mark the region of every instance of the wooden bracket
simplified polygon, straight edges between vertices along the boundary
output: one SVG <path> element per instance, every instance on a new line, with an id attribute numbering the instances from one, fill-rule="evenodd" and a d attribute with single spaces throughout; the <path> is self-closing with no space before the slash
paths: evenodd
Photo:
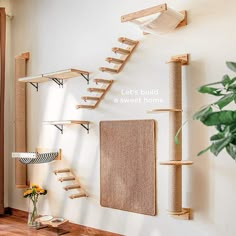
<path id="1" fill-rule="evenodd" d="M 167 62 L 167 63 L 174 62 L 181 62 L 181 65 L 188 65 L 189 63 L 189 54 L 179 54 L 181 55 L 172 56 L 170 60 L 168 61 Z"/>
<path id="2" fill-rule="evenodd" d="M 23 53 L 15 57 L 15 59 L 24 59 L 28 60 L 30 57 L 30 53 L 28 52 L 24 52 L 26 53 Z"/>
<path id="3" fill-rule="evenodd" d="M 190 208 L 183 208 L 181 212 L 172 212 L 168 211 L 168 214 L 177 219 L 184 220 L 191 220 L 192 218 L 192 209 Z"/>
<path id="4" fill-rule="evenodd" d="M 184 26 L 188 25 L 187 24 L 187 11 L 185 10 L 178 12 L 184 15 L 184 19 L 178 24 L 176 28 Z"/>

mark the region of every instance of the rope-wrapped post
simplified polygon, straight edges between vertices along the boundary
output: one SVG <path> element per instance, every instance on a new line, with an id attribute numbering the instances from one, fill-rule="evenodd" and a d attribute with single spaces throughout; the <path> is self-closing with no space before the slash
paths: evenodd
<path id="1" fill-rule="evenodd" d="M 168 211 L 177 213 L 178 212 L 182 212 L 182 165 L 171 165 L 169 168 L 169 192 Z M 173 61 L 169 63 L 169 77 L 170 89 L 169 93 L 170 93 L 169 97 L 170 107 L 176 109 L 182 110 L 182 82 L 181 65 L 181 61 Z M 170 112 L 169 115 L 169 153 L 170 151 L 169 158 L 170 161 L 182 161 L 182 134 L 179 135 L 179 143 L 177 146 L 174 141 L 174 137 L 182 123 L 182 112 Z"/>
<path id="2" fill-rule="evenodd" d="M 27 136 L 26 129 L 27 131 L 26 110 L 27 110 L 26 105 L 26 85 L 23 83 L 21 83 L 17 80 L 21 77 L 27 76 L 26 75 L 26 63 L 29 58 L 29 53 L 24 53 L 15 57 L 15 151 L 18 152 L 26 152 L 27 150 Z M 17 188 L 24 188 L 28 186 L 29 184 L 27 180 L 27 165 L 23 164 L 17 159 L 15 161 L 15 184 Z"/>

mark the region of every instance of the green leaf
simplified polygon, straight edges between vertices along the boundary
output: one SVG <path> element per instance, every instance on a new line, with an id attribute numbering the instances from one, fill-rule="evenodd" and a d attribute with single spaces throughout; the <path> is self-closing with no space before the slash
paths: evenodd
<path id="1" fill-rule="evenodd" d="M 175 145 L 176 143 L 178 146 L 179 142 L 178 136 L 181 131 L 183 127 L 188 121 L 185 121 L 178 130 L 174 138 Z"/>
<path id="2" fill-rule="evenodd" d="M 234 100 L 236 96 L 234 93 L 229 93 L 231 94 L 228 94 L 223 97 L 213 104 L 217 105 L 221 110 L 223 108 L 233 101 L 234 101 Z"/>
<path id="3" fill-rule="evenodd" d="M 221 93 L 222 89 L 217 88 L 209 87 L 205 85 L 203 86 L 201 86 L 198 90 L 198 92 L 203 93 L 205 93 L 210 94 L 216 96 L 220 96 L 224 94 Z"/>
<path id="4" fill-rule="evenodd" d="M 211 146 L 210 151 L 216 156 L 231 142 L 233 138 L 231 137 L 233 136 L 228 136 L 230 137 L 227 137 L 218 141 L 214 142 Z"/>
<path id="5" fill-rule="evenodd" d="M 223 132 L 226 128 L 228 126 L 224 125 L 218 124 L 220 125 L 216 125 L 215 127 L 218 131 Z"/>
<path id="6" fill-rule="evenodd" d="M 210 146 L 203 150 L 198 153 L 197 156 L 199 156 L 208 151 L 211 147 L 211 144 Z"/>
<path id="7" fill-rule="evenodd" d="M 211 105 L 208 106 L 201 109 L 193 115 L 193 119 L 198 120 L 205 116 L 206 116 L 211 113 L 212 113 L 213 110 L 212 109 Z"/>
<path id="8" fill-rule="evenodd" d="M 226 135 L 222 132 L 223 133 L 219 133 L 211 136 L 210 139 L 212 141 L 223 139 L 225 136 Z"/>
<path id="9" fill-rule="evenodd" d="M 224 75 L 222 81 L 223 86 L 229 85 L 231 82 L 231 80 L 229 76 L 228 75 Z"/>
<path id="10" fill-rule="evenodd" d="M 224 110 L 226 111 L 222 111 L 216 112 L 211 113 L 204 118 L 206 119 L 201 120 L 202 123 L 208 126 L 219 125 L 225 124 L 226 125 L 230 125 L 236 122 L 236 111 Z"/>
<path id="11" fill-rule="evenodd" d="M 235 145 L 231 143 L 228 143 L 230 144 L 226 146 L 226 150 L 229 155 L 235 160 L 236 160 L 236 145 Z"/>
<path id="12" fill-rule="evenodd" d="M 226 62 L 227 67 L 231 70 L 235 72 L 236 72 L 236 63 L 234 62 Z"/>

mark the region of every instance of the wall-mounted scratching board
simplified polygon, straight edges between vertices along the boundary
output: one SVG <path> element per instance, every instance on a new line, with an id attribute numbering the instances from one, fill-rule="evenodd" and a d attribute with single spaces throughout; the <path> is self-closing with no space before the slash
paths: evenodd
<path id="1" fill-rule="evenodd" d="M 149 215 L 156 215 L 156 135 L 155 120 L 130 120 L 128 121 L 101 121 L 100 124 L 100 202 L 101 206 L 128 211 Z"/>
<path id="2" fill-rule="evenodd" d="M 64 186 L 64 190 L 66 191 L 70 191 L 71 193 L 72 194 L 68 197 L 71 199 L 79 198 L 84 197 L 88 197 L 88 193 L 85 190 L 81 184 L 79 180 L 76 176 L 72 171 L 71 169 L 67 168 L 63 169 L 54 170 L 53 172 L 55 175 L 59 175 L 61 176 L 57 179 L 62 183 L 63 182 L 69 182 L 70 184 Z"/>
<path id="3" fill-rule="evenodd" d="M 167 4 L 162 4 L 149 8 L 145 9 L 125 15 L 121 16 L 121 22 L 131 22 L 139 26 L 141 30 L 145 32 L 145 33 L 158 34 L 166 33 L 178 27 L 187 25 L 187 12 L 185 11 L 181 11 L 179 12 L 167 7 Z"/>
<path id="4" fill-rule="evenodd" d="M 186 54 L 171 57 L 169 64 L 169 72 L 170 90 L 169 94 L 170 106 L 172 108 L 166 109 L 155 109 L 150 112 L 162 112 L 164 111 L 169 112 L 169 153 L 170 151 L 169 161 L 161 162 L 160 161 L 160 165 L 164 165 L 168 166 L 169 170 L 169 192 L 168 209 L 168 213 L 175 218 L 189 220 L 191 217 L 191 208 L 182 208 L 182 166 L 187 165 L 191 165 L 194 163 L 191 161 L 186 161 L 182 160 L 182 134 L 178 135 L 179 144 L 175 144 L 174 139 L 175 135 L 182 124 L 182 65 L 188 65 L 188 55 Z"/>
<path id="5" fill-rule="evenodd" d="M 15 57 L 15 152 L 26 152 L 27 150 L 27 138 L 26 129 L 27 125 L 26 120 L 26 111 L 27 113 L 26 104 L 26 87 L 24 83 L 21 83 L 17 80 L 21 77 L 22 77 L 26 76 L 26 72 L 27 60 L 28 60 L 30 56 L 29 52 L 27 52 Z M 29 182 L 27 180 L 27 167 L 26 165 L 21 163 L 17 158 L 15 161 L 15 184 L 17 188 L 25 188 L 29 186 Z"/>
<path id="6" fill-rule="evenodd" d="M 95 109 L 99 104 L 104 97 L 107 92 L 108 92 L 110 88 L 113 83 L 113 80 L 98 79 L 94 79 L 94 81 L 95 83 L 100 85 L 101 83 L 101 87 L 99 88 L 96 87 L 92 88 L 88 88 L 88 90 L 90 93 L 94 93 L 97 95 L 89 96 L 84 96 L 81 98 L 85 101 L 83 102 L 89 102 L 89 104 L 85 104 L 77 105 L 76 107 L 77 109 L 81 108 L 90 109 Z"/>
<path id="7" fill-rule="evenodd" d="M 29 152 L 13 152 L 12 154 L 12 158 L 18 158 L 19 161 L 24 164 L 36 164 L 49 163 L 53 161 L 60 160 L 61 160 L 62 153 L 61 155 L 61 150 L 60 148 L 58 152 L 48 152 L 41 150 L 43 151 Z"/>
<path id="8" fill-rule="evenodd" d="M 104 67 L 99 67 L 100 71 L 104 72 L 113 73 L 119 73 L 123 68 L 132 54 L 137 45 L 138 45 L 139 41 L 135 40 L 133 40 L 123 37 L 121 37 L 117 40 L 121 43 L 126 46 L 125 48 L 121 48 L 117 47 L 112 48 L 112 51 L 115 53 L 120 55 L 120 57 L 119 58 L 107 57 L 106 60 L 108 63 L 113 64 L 113 66 L 112 68 Z"/>
<path id="9" fill-rule="evenodd" d="M 48 73 L 47 73 L 36 76 L 25 77 L 19 78 L 19 82 L 22 82 L 29 83 L 34 87 L 36 88 L 36 91 L 38 91 L 38 84 L 44 82 L 46 82 L 50 80 L 56 83 L 59 87 L 63 87 L 64 81 L 66 79 L 68 79 L 81 76 L 89 83 L 89 73 L 90 72 L 81 70 L 75 69 L 66 69 L 68 70 L 64 70 Z"/>

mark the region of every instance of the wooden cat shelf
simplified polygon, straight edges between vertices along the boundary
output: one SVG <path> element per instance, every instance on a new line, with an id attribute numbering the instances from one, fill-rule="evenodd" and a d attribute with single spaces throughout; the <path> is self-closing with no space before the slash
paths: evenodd
<path id="1" fill-rule="evenodd" d="M 63 182 L 71 182 L 72 180 L 72 184 L 71 184 L 64 186 L 64 190 L 67 191 L 76 191 L 68 197 L 71 199 L 72 199 L 84 197 L 88 197 L 88 194 L 82 186 L 79 180 L 76 176 L 72 171 L 71 169 L 67 168 L 64 169 L 61 169 L 55 170 L 52 172 L 56 175 L 60 175 L 60 178 L 59 176 L 58 181 Z"/>
<path id="2" fill-rule="evenodd" d="M 61 160 L 62 154 L 62 152 L 60 148 L 58 152 L 44 152 L 40 151 L 32 152 L 13 152 L 12 154 L 12 158 L 18 158 L 19 161 L 23 164 L 38 164 L 47 163 L 58 160 Z"/>
<path id="3" fill-rule="evenodd" d="M 176 28 L 187 25 L 187 13 L 185 10 L 179 12 L 172 9 L 168 7 L 166 3 L 159 5 L 128 14 L 121 16 L 121 22 L 131 22 L 139 26 L 142 31 L 146 33 L 150 33 L 154 34 L 159 33 L 165 33 L 170 31 Z"/>
<path id="4" fill-rule="evenodd" d="M 123 68 L 126 63 L 132 54 L 137 45 L 138 45 L 139 41 L 129 39 L 124 37 L 120 37 L 119 39 L 118 37 L 118 41 L 123 44 L 126 45 L 126 48 L 122 48 L 116 47 L 112 48 L 112 50 L 115 54 L 119 54 L 121 55 L 120 58 L 107 57 L 106 60 L 107 62 L 112 64 L 114 65 L 113 68 L 104 67 L 100 67 L 99 70 L 103 72 L 114 73 L 119 73 Z"/>
<path id="5" fill-rule="evenodd" d="M 52 125 L 56 127 L 57 129 L 61 131 L 61 134 L 63 134 L 63 129 L 64 125 L 73 125 L 77 124 L 81 125 L 84 129 L 86 129 L 89 134 L 89 126 L 90 122 L 89 121 L 73 120 L 64 120 L 62 121 L 45 121 L 44 124 Z"/>
<path id="6" fill-rule="evenodd" d="M 94 79 L 94 82 L 97 84 L 99 84 L 103 86 L 100 88 L 88 88 L 88 91 L 92 93 L 96 93 L 96 95 L 94 96 L 83 96 L 82 99 L 86 102 L 90 101 L 90 103 L 88 106 L 87 104 L 79 105 L 76 106 L 77 109 L 83 108 L 88 109 L 95 109 L 99 104 L 104 97 L 106 93 L 107 93 L 111 86 L 113 82 L 113 80 L 98 79 Z"/>
<path id="7" fill-rule="evenodd" d="M 58 87 L 63 87 L 64 80 L 76 77 L 81 76 L 89 83 L 89 73 L 90 72 L 76 69 L 66 69 L 68 70 L 63 70 L 50 73 L 43 74 L 41 75 L 28 77 L 20 78 L 19 77 L 18 81 L 21 82 L 29 83 L 36 88 L 37 92 L 38 90 L 38 84 L 44 82 L 51 80 L 57 84 L 60 86 Z"/>

